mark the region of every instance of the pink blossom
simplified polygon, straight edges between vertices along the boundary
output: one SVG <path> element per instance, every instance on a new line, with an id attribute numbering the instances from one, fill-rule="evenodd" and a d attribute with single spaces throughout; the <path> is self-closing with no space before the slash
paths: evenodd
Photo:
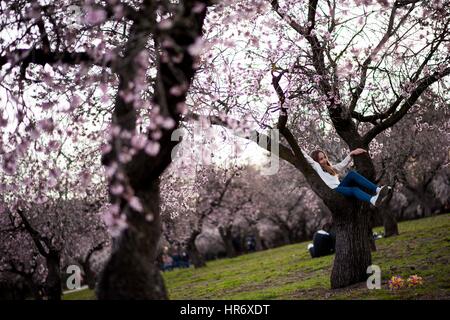
<path id="1" fill-rule="evenodd" d="M 111 132 L 112 136 L 116 136 L 115 137 L 119 136 L 120 132 L 121 132 L 121 128 L 118 126 L 114 126 L 111 128 Z"/>
<path id="2" fill-rule="evenodd" d="M 313 77 L 313 81 L 317 84 L 319 84 L 322 79 L 323 78 L 319 75 L 314 75 Z"/>
<path id="3" fill-rule="evenodd" d="M 40 195 L 36 197 L 35 200 L 34 200 L 36 204 L 42 204 L 47 202 L 48 201 L 48 197 L 44 195 Z"/>
<path id="4" fill-rule="evenodd" d="M 59 142 L 55 140 L 51 140 L 48 145 L 49 149 L 52 150 L 58 150 L 58 149 L 60 145 L 60 143 Z"/>
<path id="5" fill-rule="evenodd" d="M 166 19 L 162 20 L 162 21 L 158 23 L 158 28 L 161 30 L 167 30 L 171 28 L 172 28 L 173 24 L 173 21 L 170 19 Z"/>
<path id="6" fill-rule="evenodd" d="M 158 142 L 150 141 L 149 141 L 145 149 L 145 151 L 148 155 L 153 156 L 157 155 L 160 149 L 160 144 Z"/>
<path id="7" fill-rule="evenodd" d="M 154 140 L 158 140 L 162 137 L 162 133 L 161 130 L 156 130 L 152 132 L 151 135 L 152 139 Z"/>
<path id="8" fill-rule="evenodd" d="M 103 103 L 107 103 L 111 100 L 110 99 L 109 95 L 106 94 L 102 95 L 100 102 L 101 101 Z"/>
<path id="9" fill-rule="evenodd" d="M 124 15 L 124 11 L 123 6 L 122 4 L 117 4 L 119 5 L 115 5 L 113 9 L 114 13 L 114 17 L 117 21 L 118 20 L 122 19 Z"/>
<path id="10" fill-rule="evenodd" d="M 72 97 L 70 104 L 71 109 L 73 109 L 79 107 L 81 103 L 81 98 L 76 94 L 75 93 Z"/>
<path id="11" fill-rule="evenodd" d="M 85 170 L 81 172 L 80 177 L 80 182 L 83 187 L 86 187 L 89 183 L 91 179 L 91 174 L 86 170 Z"/>
<path id="12" fill-rule="evenodd" d="M 130 207 L 134 209 L 136 211 L 141 212 L 143 211 L 143 207 L 139 199 L 135 196 L 133 196 L 129 201 L 129 203 Z"/>
<path id="13" fill-rule="evenodd" d="M 186 91 L 187 90 L 186 85 L 185 85 L 181 84 L 183 85 L 178 85 L 171 87 L 169 91 L 171 95 L 175 96 L 179 96 L 183 95 Z"/>
<path id="14" fill-rule="evenodd" d="M 201 54 L 204 47 L 204 42 L 202 38 L 201 37 L 197 37 L 194 43 L 192 44 L 188 47 L 188 51 L 191 56 L 198 56 Z"/>
<path id="15" fill-rule="evenodd" d="M 377 2 L 385 8 L 388 8 L 389 6 L 389 1 L 387 0 L 377 0 Z"/>
<path id="16" fill-rule="evenodd" d="M 54 129 L 55 128 L 54 123 L 52 118 L 48 118 L 43 120 L 38 121 L 38 126 L 43 130 L 46 132 L 51 133 Z"/>
<path id="17" fill-rule="evenodd" d="M 119 93 L 119 96 L 123 99 L 125 103 L 130 103 L 135 100 L 135 95 L 132 91 L 128 90 L 124 91 L 122 89 Z"/>
<path id="18" fill-rule="evenodd" d="M 174 43 L 172 39 L 164 39 L 161 44 L 162 47 L 165 48 L 172 48 L 174 47 Z"/>
<path id="19" fill-rule="evenodd" d="M 62 173 L 60 169 L 58 168 L 51 168 L 49 171 L 50 176 L 55 177 L 53 178 L 57 178 L 60 177 Z"/>
<path id="20" fill-rule="evenodd" d="M 8 123 L 8 119 L 3 117 L 3 115 L 0 115 L 0 127 L 6 127 Z"/>
<path id="21" fill-rule="evenodd" d="M 353 47 L 350 49 L 350 51 L 353 55 L 358 56 L 361 50 L 362 49 L 360 49 Z"/>
<path id="22" fill-rule="evenodd" d="M 118 196 L 122 194 L 123 194 L 124 190 L 124 188 L 122 184 L 115 184 L 110 187 L 110 189 L 112 194 Z"/>
<path id="23" fill-rule="evenodd" d="M 104 82 L 102 82 L 99 86 L 99 87 L 103 94 L 107 93 L 108 88 L 108 84 Z"/>
<path id="24" fill-rule="evenodd" d="M 120 214 L 120 207 L 118 204 L 114 204 L 107 207 L 105 211 L 100 211 L 102 218 L 108 228 L 108 230 L 113 237 L 116 237 L 120 235 L 120 233 L 128 227 L 126 216 L 124 214 Z"/>
<path id="25" fill-rule="evenodd" d="M 167 117 L 162 121 L 161 126 L 166 129 L 173 129 L 171 128 L 175 127 L 175 122 L 171 117 Z"/>
<path id="26" fill-rule="evenodd" d="M 117 163 L 113 162 L 110 166 L 106 166 L 105 168 L 105 172 L 108 177 L 112 177 L 116 172 L 118 168 L 118 167 Z"/>
<path id="27" fill-rule="evenodd" d="M 147 50 L 141 50 L 137 56 L 136 56 L 135 60 L 142 68 L 146 69 L 149 65 L 149 56 Z"/>
<path id="28" fill-rule="evenodd" d="M 7 174 L 14 174 L 17 168 L 16 157 L 16 155 L 12 153 L 4 156 L 3 168 Z"/>
<path id="29" fill-rule="evenodd" d="M 145 148 L 146 145 L 148 140 L 146 136 L 142 134 L 137 134 L 132 137 L 131 142 L 132 146 L 137 149 L 141 149 Z"/>
<path id="30" fill-rule="evenodd" d="M 183 102 L 179 102 L 181 103 L 177 103 L 176 108 L 177 112 L 181 113 L 182 114 L 186 114 L 187 112 L 187 107 L 185 103 Z"/>
<path id="31" fill-rule="evenodd" d="M 132 157 L 128 152 L 121 152 L 118 157 L 118 158 L 121 163 L 126 163 L 130 161 L 131 161 Z"/>
<path id="32" fill-rule="evenodd" d="M 201 13 L 205 8 L 206 7 L 204 3 L 198 2 L 196 2 L 192 10 L 192 12 L 197 13 Z"/>
<path id="33" fill-rule="evenodd" d="M 22 155 L 23 154 L 28 150 L 30 143 L 30 141 L 26 140 L 24 141 L 23 141 L 19 144 L 17 148 L 18 152 L 18 153 Z"/>
<path id="34" fill-rule="evenodd" d="M 41 105 L 41 108 L 45 110 L 47 110 L 53 107 L 53 103 L 49 101 L 45 102 L 44 101 Z"/>
<path id="35" fill-rule="evenodd" d="M 47 181 L 47 185 L 49 188 L 53 188 L 57 185 L 58 181 L 53 177 L 50 177 Z"/>
<path id="36" fill-rule="evenodd" d="M 106 154 L 110 152 L 111 152 L 112 148 L 113 147 L 109 144 L 104 144 L 101 146 L 101 150 L 102 154 Z"/>
<path id="37" fill-rule="evenodd" d="M 126 139 L 130 139 L 132 137 L 132 133 L 129 131 L 124 129 L 124 130 L 121 131 L 120 136 L 121 138 Z"/>
<path id="38" fill-rule="evenodd" d="M 30 135 L 31 139 L 35 140 L 36 139 L 40 136 L 40 132 L 37 130 L 35 129 L 37 128 L 31 128 L 29 134 L 30 132 Z"/>
<path id="39" fill-rule="evenodd" d="M 102 23 L 106 18 L 106 13 L 104 10 L 100 9 L 98 9 L 88 8 L 87 12 L 85 16 L 85 21 L 87 24 L 94 25 Z"/>

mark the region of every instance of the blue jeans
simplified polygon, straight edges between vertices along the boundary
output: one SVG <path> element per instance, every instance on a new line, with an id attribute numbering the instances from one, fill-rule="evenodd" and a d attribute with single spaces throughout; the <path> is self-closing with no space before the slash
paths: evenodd
<path id="1" fill-rule="evenodd" d="M 359 186 L 362 186 L 368 189 L 374 193 L 376 193 L 377 184 L 376 185 L 357 172 L 352 170 L 348 173 L 340 183 L 337 188 L 333 189 L 346 196 L 351 196 L 363 201 L 369 202 L 372 196 L 360 189 Z"/>

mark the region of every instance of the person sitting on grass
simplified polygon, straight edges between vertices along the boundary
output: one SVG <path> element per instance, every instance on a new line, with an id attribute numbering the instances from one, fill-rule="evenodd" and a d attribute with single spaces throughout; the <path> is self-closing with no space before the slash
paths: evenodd
<path id="1" fill-rule="evenodd" d="M 332 254 L 335 252 L 335 245 L 336 237 L 333 229 L 331 223 L 325 223 L 322 228 L 322 229 L 315 232 L 313 238 L 313 243 L 308 244 L 307 248 L 310 253 L 312 258 L 324 256 Z"/>
<path id="2" fill-rule="evenodd" d="M 163 264 L 162 267 L 163 271 L 168 271 L 173 270 L 174 266 L 174 261 L 172 257 L 169 253 L 168 247 L 165 247 L 162 256 L 162 260 Z"/>

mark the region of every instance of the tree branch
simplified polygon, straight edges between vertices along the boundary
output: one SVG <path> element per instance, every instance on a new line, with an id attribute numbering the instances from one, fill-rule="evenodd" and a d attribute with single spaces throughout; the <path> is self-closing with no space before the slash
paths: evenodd
<path id="1" fill-rule="evenodd" d="M 412 92 L 408 98 L 405 101 L 399 111 L 395 112 L 388 118 L 367 132 L 363 138 L 364 143 L 368 144 L 380 133 L 386 129 L 394 125 L 403 118 L 403 117 L 415 103 L 422 93 L 432 84 L 444 77 L 450 74 L 450 67 L 448 67 L 441 72 L 437 72 L 422 79 L 418 81 L 418 85 Z M 399 99 L 393 105 L 400 104 Z"/>

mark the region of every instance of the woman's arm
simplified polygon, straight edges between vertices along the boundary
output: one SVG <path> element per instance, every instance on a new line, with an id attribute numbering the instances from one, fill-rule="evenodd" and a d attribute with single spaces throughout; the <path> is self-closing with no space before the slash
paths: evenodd
<path id="1" fill-rule="evenodd" d="M 307 161 L 313 168 L 317 170 L 319 168 L 320 170 L 320 164 L 313 159 L 302 149 L 301 150 L 304 156 Z"/>
<path id="2" fill-rule="evenodd" d="M 349 153 L 340 163 L 336 164 L 333 166 L 336 170 L 340 171 L 347 167 L 350 163 L 353 155 L 357 155 L 362 153 L 366 153 L 367 151 L 361 148 L 357 148 Z"/>
<path id="3" fill-rule="evenodd" d="M 341 171 L 347 167 L 350 163 L 352 160 L 351 154 L 348 154 L 342 161 L 332 166 L 336 169 L 336 170 Z"/>

